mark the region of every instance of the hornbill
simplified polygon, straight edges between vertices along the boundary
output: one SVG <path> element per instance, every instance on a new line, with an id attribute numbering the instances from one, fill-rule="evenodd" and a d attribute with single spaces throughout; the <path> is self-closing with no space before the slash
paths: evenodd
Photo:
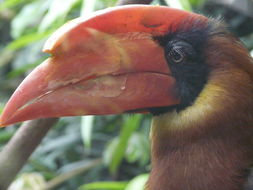
<path id="1" fill-rule="evenodd" d="M 126 112 L 137 113 L 151 113 L 153 116 L 151 132 L 152 146 L 152 171 L 146 187 L 147 190 L 241 190 L 245 187 L 251 162 L 253 158 L 252 150 L 253 118 L 253 61 L 246 49 L 237 38 L 233 37 L 219 20 L 210 19 L 197 14 L 160 6 L 133 5 L 107 9 L 97 12 L 89 18 L 79 18 L 66 24 L 54 33 L 45 44 L 44 51 L 52 56 L 32 71 L 16 90 L 7 104 L 1 116 L 0 121 L 2 126 L 30 119 L 52 117 L 86 115 L 94 115 L 117 114 Z"/>

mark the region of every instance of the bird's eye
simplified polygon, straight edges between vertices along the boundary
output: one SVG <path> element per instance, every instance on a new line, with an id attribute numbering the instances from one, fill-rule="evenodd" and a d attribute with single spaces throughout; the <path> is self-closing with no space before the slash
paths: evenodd
<path id="1" fill-rule="evenodd" d="M 168 43 L 165 47 L 165 51 L 166 57 L 168 61 L 169 62 L 176 63 L 176 64 L 184 62 L 189 60 L 193 60 L 196 54 L 194 49 L 191 44 L 182 40 L 172 40 L 168 42 Z"/>
<path id="2" fill-rule="evenodd" d="M 184 60 L 185 56 L 185 55 L 182 49 L 178 48 L 179 47 L 175 47 L 171 49 L 168 55 L 171 60 L 176 63 L 180 63 Z"/>

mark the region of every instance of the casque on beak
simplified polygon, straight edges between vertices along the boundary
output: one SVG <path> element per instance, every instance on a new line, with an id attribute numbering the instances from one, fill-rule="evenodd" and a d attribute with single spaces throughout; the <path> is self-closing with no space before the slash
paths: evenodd
<path id="1" fill-rule="evenodd" d="M 132 110 L 174 105 L 180 102 L 175 93 L 175 79 L 170 75 L 170 71 L 164 55 L 163 49 L 152 37 L 162 35 L 168 32 L 172 25 L 182 19 L 189 16 L 195 17 L 195 14 L 177 10 L 166 7 L 156 6 L 135 5 L 112 8 L 97 12 L 91 17 L 87 19 L 79 18 L 66 24 L 54 33 L 46 43 L 43 51 L 51 54 L 51 57 L 46 60 L 27 76 L 14 93 L 7 104 L 0 118 L 0 125 L 2 126 L 26 120 L 39 118 L 84 115 L 93 115 L 116 114 Z"/>

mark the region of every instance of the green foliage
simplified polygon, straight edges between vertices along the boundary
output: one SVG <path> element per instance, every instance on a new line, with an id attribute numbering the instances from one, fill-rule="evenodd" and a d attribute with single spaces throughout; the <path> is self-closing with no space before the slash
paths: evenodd
<path id="1" fill-rule="evenodd" d="M 189 0 L 189 3 L 193 6 L 197 6 L 201 5 L 206 1 L 204 0 Z"/>
<path id="2" fill-rule="evenodd" d="M 91 147 L 92 135 L 92 131 L 94 124 L 93 126 L 95 116 L 84 116 L 82 117 L 81 118 L 81 133 L 83 142 L 85 146 L 85 149 L 89 152 Z"/>
<path id="3" fill-rule="evenodd" d="M 126 187 L 125 190 L 144 190 L 145 185 L 148 179 L 148 176 L 150 175 L 146 174 L 141 174 L 143 175 L 140 175 L 131 180 Z"/>
<path id="4" fill-rule="evenodd" d="M 23 174 L 10 186 L 8 190 L 29 190 L 40 189 L 44 189 L 46 183 L 44 178 L 41 174 L 37 173 L 31 173 L 29 174 Z"/>
<path id="5" fill-rule="evenodd" d="M 143 174 L 141 175 L 140 175 L 127 182 L 97 182 L 86 184 L 80 187 L 78 190 L 144 190 L 146 182 L 147 182 L 149 174 Z"/>
<path id="6" fill-rule="evenodd" d="M 27 181 L 27 176 L 36 172 L 46 180 L 46 185 L 50 185 L 50 189 L 65 190 L 73 189 L 86 190 L 143 190 L 150 170 L 150 145 L 149 136 L 150 116 L 136 115 L 117 115 L 119 116 L 81 117 L 76 117 L 62 118 L 55 128 L 51 130 L 25 167 L 22 171 L 19 179 Z M 24 76 L 40 63 L 44 61 L 49 55 L 41 53 L 43 45 L 48 36 L 64 23 L 81 15 L 86 16 L 99 9 L 114 6 L 117 0 L 5 0 L 0 2 L 0 114 L 3 106 L 19 83 L 23 80 Z M 186 10 L 193 10 L 199 12 L 205 12 L 204 8 L 205 0 L 154 0 L 152 4 L 159 4 L 168 5 Z M 16 125 L 5 129 L 0 129 L 0 150 L 15 133 L 17 127 Z M 242 38 L 249 49 L 253 52 L 253 34 L 242 36 Z M 87 168 L 82 170 L 90 161 L 97 158 L 103 158 L 104 164 L 94 164 L 87 172 Z M 239 16 L 234 19 L 238 21 Z"/>
<path id="7" fill-rule="evenodd" d="M 40 32 L 44 32 L 56 23 L 63 24 L 66 19 L 66 17 L 69 12 L 72 8 L 79 0 L 64 0 L 66 1 L 58 0 L 51 0 L 50 5 L 46 14 L 43 18 L 38 29 Z M 45 0 L 41 0 L 43 1 Z"/>
<path id="8" fill-rule="evenodd" d="M 149 163 L 150 155 L 150 147 L 149 140 L 147 137 L 147 135 L 143 134 L 140 132 L 135 131 L 131 136 L 129 140 L 127 148 L 125 154 L 125 158 L 129 163 L 133 163 L 138 162 L 142 166 L 144 166 Z"/>
<path id="9" fill-rule="evenodd" d="M 47 10 L 49 5 L 49 1 L 48 0 L 44 1 L 45 0 L 41 0 L 39 1 L 35 1 L 31 3 L 25 5 L 21 10 L 14 18 L 11 23 L 12 28 L 11 33 L 11 34 L 13 38 L 17 38 L 23 35 L 26 31 L 27 27 L 35 25 L 42 17 L 43 15 Z"/>
<path id="10" fill-rule="evenodd" d="M 115 174 L 119 166 L 119 165 L 124 157 L 127 148 L 128 142 L 129 140 L 134 131 L 140 126 L 140 122 L 142 117 L 141 115 L 136 115 L 132 116 L 127 116 L 124 119 L 124 123 L 121 131 L 119 137 L 118 137 L 115 139 L 114 139 L 105 153 L 107 163 L 109 160 L 109 169 L 112 174 Z"/>
<path id="11" fill-rule="evenodd" d="M 91 183 L 84 185 L 79 188 L 79 190 L 124 190 L 127 185 L 127 183 L 125 182 L 94 182 L 96 183 Z"/>
<path id="12" fill-rule="evenodd" d="M 0 11 L 8 8 L 12 8 L 20 4 L 27 3 L 31 1 L 29 0 L 7 0 L 3 1 L 0 5 Z"/>
<path id="13" fill-rule="evenodd" d="M 174 8 L 183 9 L 183 10 L 192 11 L 192 9 L 191 4 L 189 0 L 164 0 L 168 3 L 167 4 Z"/>
<path id="14" fill-rule="evenodd" d="M 29 33 L 31 34 L 24 35 L 19 38 L 18 38 L 10 43 L 9 44 L 6 48 L 12 50 L 16 50 L 29 45 L 32 43 L 36 42 L 48 36 L 54 31 L 52 29 L 51 31 L 47 31 L 42 33 Z"/>

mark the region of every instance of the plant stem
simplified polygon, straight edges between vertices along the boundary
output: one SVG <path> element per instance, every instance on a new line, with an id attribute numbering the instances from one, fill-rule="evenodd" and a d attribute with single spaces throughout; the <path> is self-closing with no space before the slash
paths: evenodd
<path id="1" fill-rule="evenodd" d="M 0 153 L 0 190 L 6 190 L 17 174 L 22 168 L 25 164 L 30 156 L 36 148 L 41 142 L 43 138 L 49 130 L 58 120 L 57 118 L 52 118 L 48 119 L 41 119 L 30 121 L 24 122 L 12 138 Z"/>
<path id="2" fill-rule="evenodd" d="M 72 171 L 65 173 L 62 174 L 56 177 L 50 181 L 46 184 L 46 188 L 42 190 L 49 190 L 54 188 L 64 182 L 75 176 L 85 172 L 90 169 L 102 164 L 102 158 L 98 158 L 98 159 L 93 160 L 87 163 L 86 161 L 83 165 L 82 165 L 77 168 L 72 170 Z"/>

